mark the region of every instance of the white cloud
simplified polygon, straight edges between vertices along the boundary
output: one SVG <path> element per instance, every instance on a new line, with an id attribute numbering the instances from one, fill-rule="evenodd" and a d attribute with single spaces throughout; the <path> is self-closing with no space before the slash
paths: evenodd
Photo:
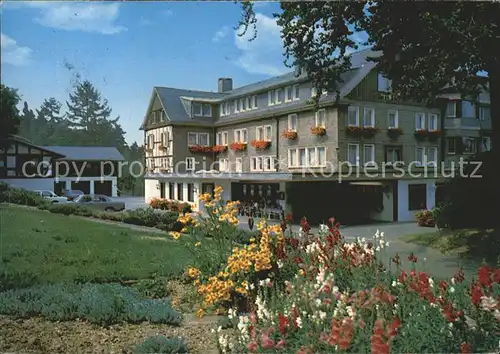
<path id="1" fill-rule="evenodd" d="M 235 45 L 242 53 L 235 63 L 250 73 L 255 74 L 263 74 L 273 76 L 278 76 L 291 70 L 283 66 L 283 44 L 280 34 L 280 29 L 275 20 L 260 13 L 256 13 L 257 25 L 257 36 L 254 40 L 249 41 L 253 36 L 253 30 L 251 26 L 244 36 L 238 36 L 239 30 L 235 32 Z"/>
<path id="2" fill-rule="evenodd" d="M 1 61 L 7 64 L 18 66 L 23 66 L 29 64 L 33 50 L 28 47 L 19 46 L 16 41 L 3 33 L 1 33 Z"/>
<path id="3" fill-rule="evenodd" d="M 50 1 L 28 2 L 21 2 L 13 1 L 8 3 L 3 7 L 13 9 L 24 7 L 36 9 L 40 12 L 34 21 L 46 27 L 71 31 L 81 31 L 105 34 L 109 35 L 128 30 L 126 27 L 116 24 L 119 14 L 120 3 L 80 2 L 56 2 Z"/>
<path id="4" fill-rule="evenodd" d="M 212 39 L 213 42 L 218 42 L 224 38 L 230 33 L 230 28 L 227 26 L 225 26 L 215 33 Z"/>

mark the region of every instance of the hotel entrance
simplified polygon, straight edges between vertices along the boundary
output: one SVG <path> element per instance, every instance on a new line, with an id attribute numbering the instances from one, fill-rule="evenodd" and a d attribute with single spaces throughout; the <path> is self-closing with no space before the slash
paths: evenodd
<path id="1" fill-rule="evenodd" d="M 280 219 L 284 217 L 284 192 L 280 191 L 280 187 L 279 183 L 266 183 L 244 182 L 236 182 L 231 184 L 231 200 L 240 202 L 240 215 L 259 217 L 266 217 L 270 219 Z"/>

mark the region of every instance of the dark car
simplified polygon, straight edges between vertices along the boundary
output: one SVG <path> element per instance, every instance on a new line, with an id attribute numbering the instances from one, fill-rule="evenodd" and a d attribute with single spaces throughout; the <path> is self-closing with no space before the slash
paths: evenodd
<path id="1" fill-rule="evenodd" d="M 125 209 L 125 202 L 116 201 L 111 198 L 107 196 L 101 195 L 84 195 L 86 194 L 78 196 L 76 199 L 74 199 L 73 203 L 82 205 L 89 208 L 101 210 L 106 211 L 121 211 Z"/>
<path id="2" fill-rule="evenodd" d="M 84 192 L 80 190 L 66 190 L 65 192 L 64 190 L 63 196 L 68 198 L 68 201 L 73 201 L 77 197 L 84 194 Z"/>

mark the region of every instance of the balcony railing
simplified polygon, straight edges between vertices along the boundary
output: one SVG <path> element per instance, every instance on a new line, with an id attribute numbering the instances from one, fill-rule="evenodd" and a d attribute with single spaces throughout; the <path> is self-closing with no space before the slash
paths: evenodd
<path id="1" fill-rule="evenodd" d="M 445 118 L 445 129 L 468 129 L 487 130 L 492 130 L 491 120 L 482 120 L 475 118 Z"/>

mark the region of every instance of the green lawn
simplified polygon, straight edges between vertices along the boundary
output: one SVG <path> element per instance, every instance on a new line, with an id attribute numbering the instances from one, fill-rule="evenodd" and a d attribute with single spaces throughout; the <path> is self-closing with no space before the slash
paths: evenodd
<path id="1" fill-rule="evenodd" d="M 464 257 L 495 264 L 500 256 L 500 249 L 499 244 L 500 240 L 494 230 L 477 230 L 473 229 L 455 230 L 449 230 L 446 229 L 430 233 L 405 235 L 400 238 L 404 242 L 416 244 L 432 248 L 437 249 L 446 254 Z"/>
<path id="2" fill-rule="evenodd" d="M 93 282 L 105 282 L 146 278 L 155 274 L 168 277 L 179 275 L 188 263 L 190 255 L 180 244 L 156 233 L 148 233 L 132 230 L 124 227 L 104 224 L 81 218 L 50 213 L 43 211 L 10 206 L 0 206 L 0 290 L 28 286 L 35 284 L 53 283 L 62 281 Z"/>

